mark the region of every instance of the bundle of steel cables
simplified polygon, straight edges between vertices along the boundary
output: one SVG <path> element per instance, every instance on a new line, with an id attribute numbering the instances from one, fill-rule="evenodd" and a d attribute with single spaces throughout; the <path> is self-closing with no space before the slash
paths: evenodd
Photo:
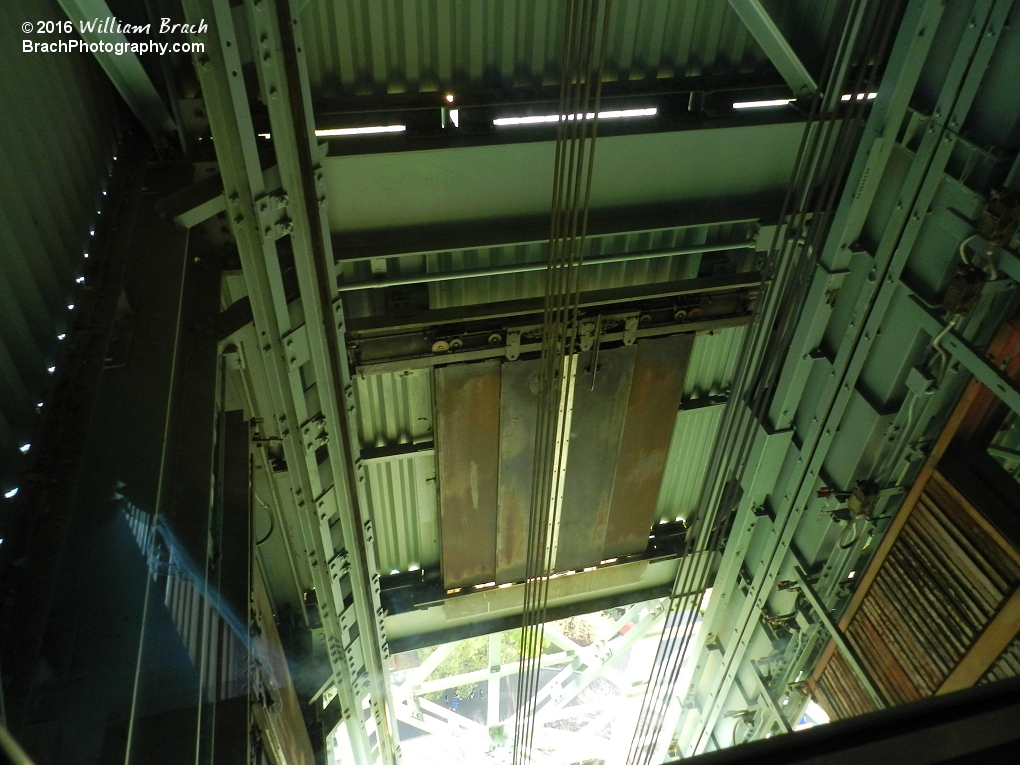
<path id="1" fill-rule="evenodd" d="M 556 542 L 566 457 L 565 441 L 569 412 L 570 382 L 574 376 L 580 292 L 580 272 L 584 256 L 608 26 L 610 0 L 569 0 L 566 4 L 551 212 L 551 224 L 546 275 L 536 437 L 526 571 L 513 758 L 514 765 L 531 759 L 535 730 L 535 717 L 550 575 L 554 572 Z"/>

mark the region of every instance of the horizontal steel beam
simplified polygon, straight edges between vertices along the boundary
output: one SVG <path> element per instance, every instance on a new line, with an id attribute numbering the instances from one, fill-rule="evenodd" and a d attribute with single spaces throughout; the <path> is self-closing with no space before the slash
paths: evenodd
<path id="1" fill-rule="evenodd" d="M 526 273 L 546 270 L 547 266 L 546 262 L 532 262 L 487 268 L 428 273 L 353 282 L 339 285 L 339 291 L 371 289 L 454 280 Z M 754 240 L 740 240 L 736 242 L 724 242 L 667 250 L 640 251 L 589 258 L 583 262 L 583 266 L 600 266 L 608 264 L 628 262 L 658 258 L 678 257 L 739 249 L 752 249 L 756 246 Z"/>
<path id="2" fill-rule="evenodd" d="M 393 359 L 368 361 L 356 365 L 356 374 L 365 375 L 396 372 L 413 369 L 421 369 L 450 364 L 478 361 L 506 356 L 507 350 L 503 344 L 497 346 L 461 352 L 438 353 L 430 355 L 410 356 Z M 752 317 L 750 313 L 635 330 L 634 340 L 680 334 L 716 331 L 750 324 Z M 520 343 L 518 350 L 520 354 L 539 353 L 542 349 L 542 342 Z M 602 334 L 600 345 L 620 342 L 625 338 L 622 331 Z"/>
<path id="3" fill-rule="evenodd" d="M 544 298 L 540 297 L 422 311 L 395 322 L 392 317 L 378 316 L 349 319 L 346 333 L 352 338 L 361 339 L 368 337 L 415 331 L 441 325 L 497 319 L 502 321 L 532 315 L 541 315 L 544 309 Z M 605 306 L 640 300 L 650 300 L 689 295 L 708 295 L 713 293 L 760 288 L 762 284 L 761 276 L 757 271 L 728 276 L 675 281 L 585 292 L 580 295 L 579 303 L 582 308 Z"/>
<path id="4" fill-rule="evenodd" d="M 530 244 L 543 244 L 549 241 L 550 219 L 549 215 L 527 215 L 493 220 L 471 221 L 359 231 L 333 232 L 333 246 L 338 262 L 346 263 L 381 258 L 413 256 Z M 757 230 L 760 226 L 773 224 L 779 211 L 775 204 L 737 205 L 722 207 L 691 203 L 678 210 L 666 206 L 651 209 L 647 206 L 591 212 L 587 238 L 658 232 L 668 229 L 701 229 L 719 226 L 740 227 Z"/>

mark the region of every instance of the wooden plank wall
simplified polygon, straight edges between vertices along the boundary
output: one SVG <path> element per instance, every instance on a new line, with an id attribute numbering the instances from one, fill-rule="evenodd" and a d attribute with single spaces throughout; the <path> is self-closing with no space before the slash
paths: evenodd
<path id="1" fill-rule="evenodd" d="M 882 542 L 839 624 L 875 688 L 889 706 L 960 689 L 1020 667 L 1020 553 L 937 468 L 951 441 L 967 441 L 988 418 L 997 398 L 975 380 L 966 390 L 916 482 Z M 874 704 L 831 640 L 807 682 L 818 702 L 834 720 L 875 710 Z M 1011 365 L 1020 330 L 1017 320 L 1005 324 L 989 350 L 989 357 Z"/>

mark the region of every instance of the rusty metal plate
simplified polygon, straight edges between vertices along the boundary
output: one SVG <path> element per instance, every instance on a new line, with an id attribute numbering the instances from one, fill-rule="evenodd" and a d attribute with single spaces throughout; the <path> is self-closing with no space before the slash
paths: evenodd
<path id="1" fill-rule="evenodd" d="M 496 550 L 496 581 L 500 583 L 524 580 L 525 575 L 529 532 L 538 400 L 538 379 L 541 361 L 535 360 L 502 364 L 499 460 L 498 512 Z"/>
<path id="2" fill-rule="evenodd" d="M 681 400 L 686 372 L 694 341 L 693 335 L 679 335 L 671 338 L 639 341 L 617 466 L 613 493 L 602 556 L 607 558 L 642 552 L 646 549 L 660 489 L 674 425 Z M 708 449 L 712 444 L 690 444 L 689 449 Z"/>
<path id="3" fill-rule="evenodd" d="M 557 545 L 555 568 L 559 571 L 575 570 L 598 564 L 601 560 L 613 494 L 622 434 L 627 413 L 633 374 L 638 353 L 638 346 L 628 346 L 599 352 L 593 388 L 592 365 L 594 353 L 590 351 L 579 355 L 574 391 L 566 474 Z"/>
<path id="4" fill-rule="evenodd" d="M 435 375 L 436 409 L 435 424 L 439 471 L 439 485 L 443 576 L 447 589 L 493 581 L 495 576 L 497 501 L 497 485 L 499 454 L 501 363 L 497 361 L 438 368 Z"/>

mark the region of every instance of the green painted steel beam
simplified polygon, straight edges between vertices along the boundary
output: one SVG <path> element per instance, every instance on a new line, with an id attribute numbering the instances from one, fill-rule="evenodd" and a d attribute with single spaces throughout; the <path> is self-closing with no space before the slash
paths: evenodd
<path id="1" fill-rule="evenodd" d="M 807 96 L 817 91 L 817 84 L 787 40 L 759 0 L 729 0 L 730 5 L 740 18 L 794 93 L 796 97 Z"/>

